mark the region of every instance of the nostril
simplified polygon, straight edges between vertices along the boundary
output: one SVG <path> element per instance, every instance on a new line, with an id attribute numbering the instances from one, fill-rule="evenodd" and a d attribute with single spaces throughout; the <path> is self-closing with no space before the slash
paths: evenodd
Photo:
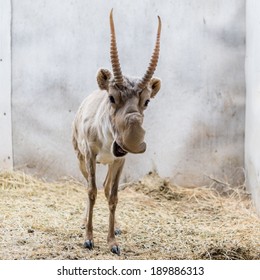
<path id="1" fill-rule="evenodd" d="M 132 113 L 127 113 L 126 116 L 126 121 L 130 124 L 142 124 L 143 120 L 143 119 L 142 115 L 138 112 L 130 112 Z"/>
<path id="2" fill-rule="evenodd" d="M 126 116 L 129 117 L 138 117 L 142 118 L 143 116 L 139 111 L 135 110 L 129 110 L 127 111 L 126 112 Z"/>
<path id="3" fill-rule="evenodd" d="M 129 113 L 130 115 L 133 114 L 140 114 L 138 111 L 134 110 L 129 110 L 125 113 L 128 115 Z"/>

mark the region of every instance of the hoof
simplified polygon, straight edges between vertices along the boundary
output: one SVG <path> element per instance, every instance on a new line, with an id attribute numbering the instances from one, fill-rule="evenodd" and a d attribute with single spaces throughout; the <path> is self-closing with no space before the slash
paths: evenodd
<path id="1" fill-rule="evenodd" d="M 111 251 L 112 253 L 117 255 L 120 256 L 120 250 L 118 246 L 114 245 L 111 249 Z"/>
<path id="2" fill-rule="evenodd" d="M 86 242 L 85 240 L 84 247 L 84 248 L 88 248 L 86 249 L 92 250 L 94 247 L 94 242 L 91 240 L 87 240 Z"/>
<path id="3" fill-rule="evenodd" d="M 116 228 L 114 232 L 116 236 L 117 235 L 121 235 L 122 233 L 122 231 L 118 228 Z"/>

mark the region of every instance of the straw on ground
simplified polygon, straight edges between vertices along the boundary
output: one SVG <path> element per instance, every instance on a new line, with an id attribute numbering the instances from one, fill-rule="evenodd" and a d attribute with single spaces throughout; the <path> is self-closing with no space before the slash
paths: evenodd
<path id="1" fill-rule="evenodd" d="M 99 190 L 94 214 L 95 226 L 94 230 L 95 248 L 91 252 L 83 248 L 83 231 L 81 227 L 86 196 L 86 186 L 71 178 L 52 183 L 37 179 L 20 172 L 1 172 L 0 177 L 0 259 L 260 259 L 260 221 L 251 202 L 250 197 L 243 188 L 233 188 L 227 186 L 228 190 L 221 193 L 214 188 L 209 186 L 197 187 L 178 187 L 171 184 L 168 180 L 160 178 L 157 174 L 151 173 L 138 182 L 128 184 L 122 188 L 118 195 L 125 199 L 119 199 L 117 220 L 120 224 L 122 232 L 118 239 L 121 246 L 121 257 L 115 256 L 107 250 L 106 242 L 108 210 L 103 191 Z"/>

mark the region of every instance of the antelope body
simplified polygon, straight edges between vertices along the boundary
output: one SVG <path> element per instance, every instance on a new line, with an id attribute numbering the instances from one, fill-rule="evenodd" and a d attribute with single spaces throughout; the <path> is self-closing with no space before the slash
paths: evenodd
<path id="1" fill-rule="evenodd" d="M 133 153 L 143 153 L 146 149 L 146 144 L 144 140 L 145 131 L 142 127 L 143 119 L 143 113 L 149 102 L 150 98 L 153 98 L 159 90 L 161 85 L 160 79 L 152 77 L 156 68 L 159 56 L 161 25 L 161 21 L 159 17 L 157 37 L 155 46 L 148 69 L 142 79 L 123 76 L 121 70 L 117 50 L 114 24 L 112 10 L 110 16 L 111 44 L 110 53 L 113 73 L 106 69 L 100 69 L 97 74 L 97 81 L 99 89 L 91 94 L 84 100 L 76 114 L 73 124 L 73 145 L 79 160 L 79 166 L 81 171 L 88 183 L 88 197 L 86 215 L 84 221 L 86 231 L 84 247 L 92 250 L 94 246 L 92 215 L 97 193 L 95 174 L 97 163 L 108 164 L 108 171 L 104 183 L 104 190 L 108 203 L 110 212 L 109 217 L 109 222 L 108 235 L 107 239 L 110 250 L 114 253 L 120 255 L 120 250 L 115 235 L 121 231 L 115 225 L 115 212 L 118 200 L 118 186 L 120 177 L 125 161 L 125 156 L 128 152 Z"/>

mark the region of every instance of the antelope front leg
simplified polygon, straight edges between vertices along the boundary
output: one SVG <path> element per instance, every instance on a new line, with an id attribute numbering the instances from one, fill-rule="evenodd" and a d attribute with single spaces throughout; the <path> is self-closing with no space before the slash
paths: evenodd
<path id="1" fill-rule="evenodd" d="M 105 196 L 107 200 L 108 203 L 109 201 L 110 194 L 111 190 L 111 186 L 113 177 L 113 169 L 114 165 L 113 164 L 109 164 L 108 167 L 108 171 L 105 180 L 103 184 Z M 121 234 L 121 230 L 119 229 L 115 218 L 115 235 L 117 235 Z"/>
<path id="2" fill-rule="evenodd" d="M 88 188 L 88 198 L 86 216 L 86 234 L 85 238 L 84 247 L 89 249 L 93 249 L 94 245 L 93 234 L 93 210 L 96 199 L 97 193 L 96 183 L 95 176 L 96 163 L 95 158 L 94 156 L 90 156 L 87 161 L 86 168 L 89 175 L 88 178 L 88 183 L 89 181 Z"/>
<path id="3" fill-rule="evenodd" d="M 118 255 L 120 255 L 120 249 L 117 242 L 116 243 L 115 232 L 115 213 L 118 200 L 118 186 L 120 177 L 124 164 L 125 159 L 119 159 L 114 162 L 111 166 L 111 167 L 109 174 L 107 175 L 112 177 L 111 180 L 112 181 L 111 190 L 108 198 L 109 210 L 110 211 L 109 218 L 109 226 L 108 235 L 107 239 L 110 250 L 114 253 Z"/>

